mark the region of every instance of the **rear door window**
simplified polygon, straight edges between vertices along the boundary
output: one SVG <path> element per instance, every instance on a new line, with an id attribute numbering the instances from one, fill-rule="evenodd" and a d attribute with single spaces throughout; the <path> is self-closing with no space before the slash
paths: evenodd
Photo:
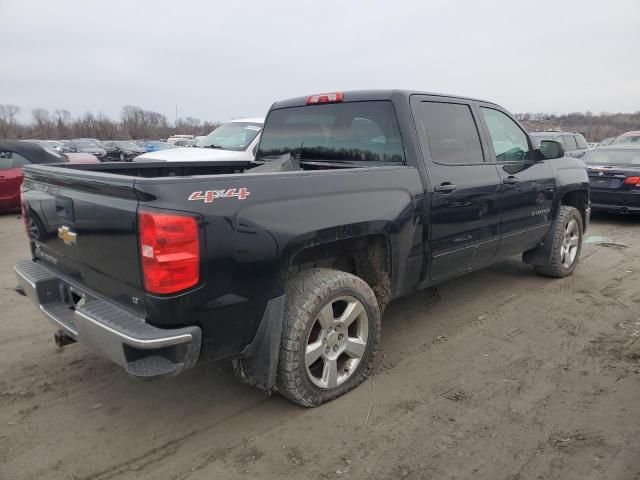
<path id="1" fill-rule="evenodd" d="M 393 106 L 390 101 L 371 101 L 314 105 L 278 109 L 271 111 L 265 124 L 257 154 L 258 160 L 269 160 L 290 153 L 300 160 L 315 161 L 358 162 L 366 162 L 400 164 L 404 162 L 404 153 L 396 116 Z"/>
<path id="2" fill-rule="evenodd" d="M 578 148 L 576 142 L 576 141 L 573 135 L 563 135 L 562 137 L 564 142 L 565 148 L 568 151 L 575 150 Z"/>
<path id="3" fill-rule="evenodd" d="M 464 104 L 432 102 L 421 102 L 420 110 L 426 133 L 432 158 L 437 163 L 453 165 L 484 163 L 483 153 L 476 124 L 474 120 L 469 106 Z"/>

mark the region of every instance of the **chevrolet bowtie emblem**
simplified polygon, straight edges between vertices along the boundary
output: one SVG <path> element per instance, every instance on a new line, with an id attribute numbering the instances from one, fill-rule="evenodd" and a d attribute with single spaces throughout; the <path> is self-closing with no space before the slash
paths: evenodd
<path id="1" fill-rule="evenodd" d="M 71 246 L 76 244 L 77 237 L 76 233 L 71 231 L 68 226 L 62 226 L 58 228 L 58 237 L 63 240 L 64 243 Z"/>

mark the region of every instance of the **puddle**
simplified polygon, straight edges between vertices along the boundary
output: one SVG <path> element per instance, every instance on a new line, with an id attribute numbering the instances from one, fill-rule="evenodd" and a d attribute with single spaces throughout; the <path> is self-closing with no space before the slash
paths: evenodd
<path id="1" fill-rule="evenodd" d="M 627 245 L 613 242 L 611 242 L 609 238 L 605 236 L 599 236 L 590 236 L 586 238 L 585 243 L 590 244 L 594 244 L 599 246 L 623 249 L 628 247 Z"/>
<path id="2" fill-rule="evenodd" d="M 586 238 L 585 243 L 592 244 L 606 243 L 611 242 L 609 238 L 605 236 L 600 236 L 594 235 L 596 236 L 590 236 Z"/>

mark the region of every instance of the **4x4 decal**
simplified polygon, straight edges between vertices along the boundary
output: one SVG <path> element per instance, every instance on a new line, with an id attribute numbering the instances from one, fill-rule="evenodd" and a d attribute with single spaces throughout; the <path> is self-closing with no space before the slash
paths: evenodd
<path id="1" fill-rule="evenodd" d="M 249 189 L 242 187 L 237 189 L 235 188 L 224 190 L 218 190 L 196 191 L 190 194 L 188 198 L 189 201 L 204 201 L 204 203 L 212 203 L 215 199 L 222 198 L 231 198 L 235 197 L 239 200 L 243 200 L 250 196 Z"/>

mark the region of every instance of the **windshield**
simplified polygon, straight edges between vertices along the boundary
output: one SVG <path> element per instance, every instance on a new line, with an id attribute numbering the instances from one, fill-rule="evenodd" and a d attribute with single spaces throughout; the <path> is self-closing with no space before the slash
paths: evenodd
<path id="1" fill-rule="evenodd" d="M 621 144 L 625 144 L 640 145 L 640 134 L 636 135 L 620 136 L 613 140 L 612 144 L 616 145 Z"/>
<path id="2" fill-rule="evenodd" d="M 208 135 L 200 140 L 196 146 L 201 147 L 209 147 L 218 148 L 235 151 L 245 151 L 259 133 L 262 127 L 261 123 L 247 122 L 229 122 L 221 125 Z"/>
<path id="3" fill-rule="evenodd" d="M 257 156 L 258 160 L 268 160 L 290 153 L 302 160 L 357 162 L 381 162 L 404 163 L 404 153 L 394 109 L 390 101 L 370 101 L 346 103 L 327 104 L 287 108 L 275 110 L 270 113 L 264 129 Z"/>
<path id="4" fill-rule="evenodd" d="M 640 147 L 639 149 L 621 150 L 613 150 L 595 149 L 587 152 L 580 158 L 588 165 L 594 165 L 603 166 L 607 165 L 622 166 L 636 166 L 640 167 Z"/>

